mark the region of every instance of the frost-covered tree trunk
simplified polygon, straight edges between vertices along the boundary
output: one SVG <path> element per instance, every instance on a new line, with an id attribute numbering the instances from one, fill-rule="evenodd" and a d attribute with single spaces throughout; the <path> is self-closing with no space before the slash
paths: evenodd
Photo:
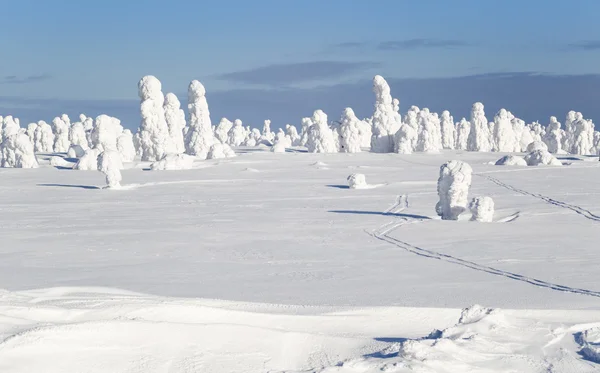
<path id="1" fill-rule="evenodd" d="M 313 115 L 312 121 L 313 123 L 309 130 L 307 145 L 308 151 L 312 153 L 336 153 L 338 150 L 335 143 L 333 131 L 328 127 L 327 116 L 322 110 L 316 110 Z"/>
<path id="2" fill-rule="evenodd" d="M 133 136 L 132 132 L 128 129 L 125 129 L 118 137 L 116 143 L 116 147 L 121 157 L 122 162 L 130 162 L 134 161 L 136 154 L 136 150 L 134 145 Z"/>
<path id="3" fill-rule="evenodd" d="M 454 149 L 456 141 L 456 134 L 454 120 L 449 111 L 446 110 L 442 112 L 441 120 L 440 127 L 441 125 L 442 147 L 445 149 Z"/>
<path id="4" fill-rule="evenodd" d="M 174 152 L 175 147 L 171 139 L 168 126 L 165 117 L 165 113 L 163 107 L 165 100 L 162 90 L 161 82 L 154 76 L 144 76 L 138 84 L 138 91 L 141 102 L 140 112 L 142 118 L 139 130 L 139 134 L 141 154 L 142 161 L 156 161 L 160 159 L 167 153 Z"/>
<path id="5" fill-rule="evenodd" d="M 33 144 L 25 132 L 17 132 L 17 133 L 7 137 L 0 143 L 0 166 L 6 168 L 38 168 L 38 163 L 35 154 Z"/>
<path id="6" fill-rule="evenodd" d="M 356 116 L 354 112 L 351 108 L 346 108 L 344 111 L 340 120 L 341 124 L 339 129 L 340 133 L 340 152 L 349 153 L 356 153 L 361 152 L 361 135 L 360 120 Z"/>
<path id="7" fill-rule="evenodd" d="M 61 117 L 56 117 L 53 121 L 53 131 L 55 135 L 54 152 L 63 153 L 67 152 L 71 144 L 69 140 L 69 126 Z"/>
<path id="8" fill-rule="evenodd" d="M 544 141 L 548 148 L 548 151 L 555 154 L 560 153 L 562 149 L 562 142 L 563 132 L 561 129 L 561 125 L 555 116 L 550 117 L 550 122 L 547 127 L 546 133 L 542 140 Z"/>
<path id="9" fill-rule="evenodd" d="M 468 202 L 468 194 L 471 183 L 472 173 L 472 169 L 467 163 L 460 161 L 454 160 L 446 163 L 441 166 L 437 187 L 439 200 L 436 206 L 436 211 L 443 220 L 458 220 L 459 215 L 466 210 Z"/>
<path id="10" fill-rule="evenodd" d="M 119 152 L 113 149 L 106 149 L 98 156 L 97 161 L 97 169 L 105 175 L 108 188 L 119 188 L 122 177 L 120 170 L 123 169 L 123 166 Z"/>
<path id="11" fill-rule="evenodd" d="M 396 122 L 397 118 L 389 85 L 382 76 L 376 75 L 373 81 L 373 88 L 376 98 L 374 114 L 373 113 L 371 148 L 371 152 L 380 153 L 390 153 L 394 151 L 394 136 L 401 124 Z"/>
<path id="12" fill-rule="evenodd" d="M 467 150 L 472 151 L 488 152 L 492 150 L 492 145 L 490 141 L 491 136 L 489 132 L 488 121 L 485 116 L 484 105 L 478 102 L 473 105 L 471 113 L 471 127 L 468 140 Z"/>
<path id="13" fill-rule="evenodd" d="M 186 150 L 188 154 L 197 156 L 202 159 L 206 159 L 210 147 L 217 141 L 213 134 L 208 105 L 205 95 L 207 94 L 204 87 L 199 81 L 195 80 L 189 84 L 188 92 L 189 128 L 186 138 Z"/>
<path id="14" fill-rule="evenodd" d="M 35 152 L 46 153 L 52 153 L 53 151 L 55 137 L 52 130 L 52 127 L 44 121 L 38 121 L 38 127 L 36 128 L 35 137 L 36 143 L 35 141 L 34 148 Z"/>
<path id="15" fill-rule="evenodd" d="M 181 104 L 176 95 L 172 93 L 168 93 L 165 97 L 164 107 L 165 117 L 169 132 L 169 135 L 173 144 L 173 151 L 179 154 L 185 152 L 185 147 L 183 131 L 186 126 L 185 112 L 181 108 Z"/>
<path id="16" fill-rule="evenodd" d="M 494 118 L 494 137 L 495 147 L 497 151 L 502 152 L 514 152 L 517 146 L 517 140 L 512 124 L 510 120 L 509 113 L 505 109 L 501 109 Z"/>

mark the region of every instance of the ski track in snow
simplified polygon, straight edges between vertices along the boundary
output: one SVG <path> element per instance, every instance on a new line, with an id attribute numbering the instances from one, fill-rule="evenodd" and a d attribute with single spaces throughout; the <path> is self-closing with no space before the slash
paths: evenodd
<path id="1" fill-rule="evenodd" d="M 373 231 L 367 233 L 376 238 L 414 254 L 432 259 L 442 260 L 449 263 L 460 265 L 464 267 L 488 273 L 531 284 L 540 287 L 551 289 L 557 291 L 586 295 L 596 297 L 600 297 L 600 292 L 581 288 L 576 288 L 549 282 L 531 277 L 483 265 L 446 254 L 441 253 L 419 247 L 393 237 L 389 236 L 391 232 L 407 224 L 411 224 L 424 222 L 426 219 L 414 219 L 410 220 L 407 216 L 384 224 Z M 384 214 L 398 213 L 408 207 L 408 196 L 402 195 L 397 198 L 396 202 L 387 209 Z M 514 219 L 518 218 L 519 213 L 514 215 Z"/>
<path id="2" fill-rule="evenodd" d="M 511 185 L 505 183 L 496 178 L 489 176 L 481 174 L 474 174 L 472 175 L 482 177 L 500 186 L 517 193 L 533 197 L 544 201 L 555 206 L 571 210 L 584 217 L 588 219 L 593 221 L 600 222 L 600 216 L 597 215 L 588 210 L 576 205 L 574 205 L 551 198 L 540 194 L 529 192 L 525 190 L 517 188 Z"/>

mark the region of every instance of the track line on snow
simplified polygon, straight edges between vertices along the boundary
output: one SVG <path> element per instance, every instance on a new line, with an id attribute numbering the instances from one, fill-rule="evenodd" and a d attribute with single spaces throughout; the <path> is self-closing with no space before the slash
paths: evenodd
<path id="1" fill-rule="evenodd" d="M 579 206 L 556 200 L 552 198 L 536 193 L 529 192 L 525 190 L 517 188 L 513 186 L 503 182 L 496 178 L 489 176 L 481 174 L 474 174 L 472 175 L 482 177 L 496 184 L 497 185 L 520 194 L 530 196 L 544 201 L 555 206 L 571 210 L 584 217 L 588 219 L 593 221 L 600 222 L 600 216 L 595 214 L 590 211 Z"/>
<path id="2" fill-rule="evenodd" d="M 500 276 L 534 285 L 540 287 L 547 288 L 552 290 L 596 297 L 600 297 L 600 292 L 581 288 L 576 288 L 549 282 L 535 278 L 499 269 L 438 252 L 422 248 L 404 241 L 388 236 L 391 232 L 407 224 L 411 224 L 424 222 L 425 219 L 411 219 L 403 217 L 398 220 L 386 223 L 382 225 L 373 231 L 367 233 L 375 238 L 393 245 L 411 253 L 427 258 L 440 260 L 490 274 Z M 397 203 L 392 206 L 399 205 Z"/>

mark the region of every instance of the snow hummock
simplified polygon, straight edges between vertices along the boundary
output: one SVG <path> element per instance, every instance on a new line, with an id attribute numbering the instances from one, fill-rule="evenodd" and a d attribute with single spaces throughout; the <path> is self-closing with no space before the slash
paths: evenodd
<path id="1" fill-rule="evenodd" d="M 194 157 L 187 154 L 179 154 L 172 153 L 164 155 L 162 159 L 151 164 L 150 169 L 153 170 L 188 170 L 192 168 L 194 161 Z"/>
<path id="2" fill-rule="evenodd" d="M 467 163 L 457 160 L 453 160 L 441 165 L 437 187 L 439 200 L 436 206 L 436 211 L 443 220 L 458 220 L 459 215 L 465 211 L 467 207 L 469 189 L 471 185 L 472 169 Z"/>
<path id="3" fill-rule="evenodd" d="M 544 150 L 536 150 L 526 155 L 524 158 L 528 166 L 548 165 L 555 166 L 562 166 L 561 162 L 549 152 Z"/>
<path id="4" fill-rule="evenodd" d="M 364 189 L 368 188 L 368 183 L 367 185 L 365 174 L 356 173 L 348 176 L 347 180 L 350 189 Z"/>
<path id="5" fill-rule="evenodd" d="M 526 151 L 528 153 L 529 153 L 540 150 L 544 151 L 548 151 L 548 147 L 544 142 L 540 141 L 533 141 L 527 146 Z"/>
<path id="6" fill-rule="evenodd" d="M 523 157 L 512 155 L 506 155 L 495 162 L 495 165 L 517 166 L 527 166 L 527 163 Z"/>
<path id="7" fill-rule="evenodd" d="M 121 156 L 117 150 L 113 149 L 106 149 L 98 156 L 97 160 L 98 164 L 97 165 L 98 170 L 104 174 L 106 178 L 107 188 L 119 188 L 121 180 L 122 180 L 121 169 L 123 169 L 123 165 L 121 160 Z"/>
<path id="8" fill-rule="evenodd" d="M 488 222 L 492 222 L 494 214 L 494 202 L 492 198 L 488 196 L 474 197 L 470 203 L 469 208 L 472 214 L 471 221 Z"/>

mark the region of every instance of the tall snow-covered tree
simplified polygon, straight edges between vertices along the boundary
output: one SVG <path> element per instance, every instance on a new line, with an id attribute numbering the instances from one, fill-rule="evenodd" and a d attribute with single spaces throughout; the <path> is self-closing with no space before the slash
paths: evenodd
<path id="1" fill-rule="evenodd" d="M 406 115 L 402 125 L 396 133 L 394 139 L 394 152 L 402 154 L 410 154 L 417 149 L 419 126 L 419 115 L 420 109 L 415 106 L 411 106 Z"/>
<path id="2" fill-rule="evenodd" d="M 246 138 L 246 131 L 241 120 L 237 118 L 228 132 L 228 138 L 226 142 L 228 145 L 236 147 L 242 145 Z"/>
<path id="3" fill-rule="evenodd" d="M 361 152 L 361 133 L 360 120 L 356 116 L 354 112 L 351 108 L 346 108 L 344 111 L 340 120 L 341 124 L 339 129 L 340 133 L 340 152 L 347 153 L 356 153 Z"/>
<path id="4" fill-rule="evenodd" d="M 576 115 L 575 122 L 573 123 L 573 127 L 574 131 L 573 136 L 574 142 L 571 151 L 572 154 L 585 155 L 595 154 L 594 143 L 594 125 L 591 120 L 584 119 L 582 114 L 578 112 Z"/>
<path id="5" fill-rule="evenodd" d="M 426 107 L 417 114 L 419 126 L 418 129 L 418 137 L 416 151 L 423 152 L 439 152 L 442 148 L 440 125 L 439 117 L 435 114 L 431 113 Z"/>
<path id="6" fill-rule="evenodd" d="M 390 153 L 394 151 L 394 136 L 401 124 L 397 122 L 397 117 L 393 102 L 389 85 L 382 76 L 376 75 L 373 80 L 373 90 L 376 97 L 375 108 L 373 116 L 372 129 L 371 152 L 380 153 Z"/>
<path id="7" fill-rule="evenodd" d="M 55 137 L 52 130 L 52 127 L 44 121 L 39 121 L 35 133 L 35 141 L 34 148 L 35 152 L 46 153 L 52 153 L 53 151 Z"/>
<path id="8" fill-rule="evenodd" d="M 210 147 L 216 142 L 212 129 L 210 114 L 206 97 L 206 91 L 203 85 L 199 81 L 195 80 L 189 84 L 188 93 L 189 129 L 186 135 L 186 150 L 188 154 L 197 156 L 202 159 L 206 159 Z"/>
<path id="9" fill-rule="evenodd" d="M 9 168 L 38 168 L 38 163 L 35 154 L 33 145 L 30 139 L 25 132 L 19 131 L 16 133 L 6 137 L 4 139 L 0 144 L 0 167 Z"/>
<path id="10" fill-rule="evenodd" d="M 55 136 L 54 151 L 58 153 L 63 153 L 67 152 L 71 144 L 69 140 L 69 125 L 64 121 L 62 117 L 55 117 L 53 121 L 53 131 Z"/>
<path id="11" fill-rule="evenodd" d="M 308 151 L 312 153 L 336 153 L 338 150 L 335 143 L 333 131 L 329 127 L 327 120 L 327 115 L 321 110 L 316 110 L 313 115 L 312 120 L 313 124 L 309 129 L 307 145 Z"/>
<path id="12" fill-rule="evenodd" d="M 472 151 L 488 152 L 492 150 L 492 145 L 490 141 L 491 135 L 489 131 L 488 122 L 486 118 L 483 103 L 478 102 L 473 105 L 471 112 L 471 121 L 470 119 L 471 126 L 467 146 L 467 150 Z"/>
<path id="13" fill-rule="evenodd" d="M 472 173 L 472 168 L 466 163 L 461 161 L 453 160 L 441 165 L 437 187 L 439 200 L 436 206 L 436 211 L 443 220 L 458 220 L 459 215 L 467 209 L 469 189 L 471 185 Z"/>
<path id="14" fill-rule="evenodd" d="M 550 153 L 556 154 L 561 152 L 562 148 L 562 144 L 563 132 L 561 129 L 561 124 L 555 116 L 550 117 L 550 122 L 547 127 L 545 136 L 542 139 L 547 146 Z"/>
<path id="15" fill-rule="evenodd" d="M 220 141 L 222 143 L 227 143 L 230 129 L 233 127 L 233 122 L 230 121 L 226 118 L 221 118 L 221 119 L 218 125 L 216 126 L 215 131 L 215 135 L 216 139 Z"/>
<path id="16" fill-rule="evenodd" d="M 174 93 L 169 93 L 165 96 L 164 107 L 165 118 L 168 128 L 170 137 L 173 144 L 174 152 L 179 153 L 185 152 L 185 147 L 183 131 L 186 126 L 185 112 L 181 108 L 181 104 L 177 97 Z"/>
<path id="17" fill-rule="evenodd" d="M 169 133 L 169 129 L 165 118 L 165 114 L 163 106 L 165 100 L 162 91 L 162 84 L 156 77 L 148 75 L 142 78 L 138 84 L 138 93 L 141 100 L 140 114 L 142 119 L 139 130 L 139 135 L 141 155 L 142 161 L 156 161 L 162 158 L 165 153 L 175 152 L 174 146 Z"/>
<path id="18" fill-rule="evenodd" d="M 510 152 L 521 151 L 517 149 L 517 138 L 515 133 L 510 119 L 509 112 L 504 109 L 501 109 L 494 118 L 494 137 L 495 149 L 500 152 Z"/>
<path id="19" fill-rule="evenodd" d="M 468 150 L 468 141 L 470 133 L 471 127 L 471 123 L 463 117 L 461 121 L 456 124 L 456 141 L 455 148 L 458 150 Z"/>
<path id="20" fill-rule="evenodd" d="M 456 132 L 455 127 L 454 120 L 449 111 L 446 110 L 442 112 L 440 126 L 441 126 L 442 146 L 445 149 L 454 149 L 456 141 Z"/>
<path id="21" fill-rule="evenodd" d="M 134 161 L 136 154 L 136 150 L 134 145 L 133 136 L 132 132 L 128 129 L 125 129 L 117 138 L 116 145 L 116 149 L 119 153 L 121 157 L 122 162 L 130 162 Z"/>
<path id="22" fill-rule="evenodd" d="M 123 128 L 120 123 L 119 119 L 103 114 L 97 117 L 94 123 L 94 126 L 91 137 L 92 141 L 92 146 L 97 148 L 101 151 L 108 149 L 115 150 L 117 149 L 117 139 L 123 131 Z"/>
<path id="23" fill-rule="evenodd" d="M 2 130 L 2 134 L 0 140 L 2 140 L 10 136 L 14 135 L 18 133 L 20 129 L 20 124 L 19 119 L 9 115 L 9 116 L 4 117 Z"/>
<path id="24" fill-rule="evenodd" d="M 82 122 L 74 122 L 69 129 L 69 142 L 73 145 L 77 145 L 81 146 L 85 151 L 89 146 L 87 139 L 86 132 L 84 126 Z"/>
<path id="25" fill-rule="evenodd" d="M 295 126 L 287 123 L 286 128 L 286 134 L 289 138 L 291 142 L 292 146 L 299 146 L 300 144 L 300 139 L 301 139 Z"/>

